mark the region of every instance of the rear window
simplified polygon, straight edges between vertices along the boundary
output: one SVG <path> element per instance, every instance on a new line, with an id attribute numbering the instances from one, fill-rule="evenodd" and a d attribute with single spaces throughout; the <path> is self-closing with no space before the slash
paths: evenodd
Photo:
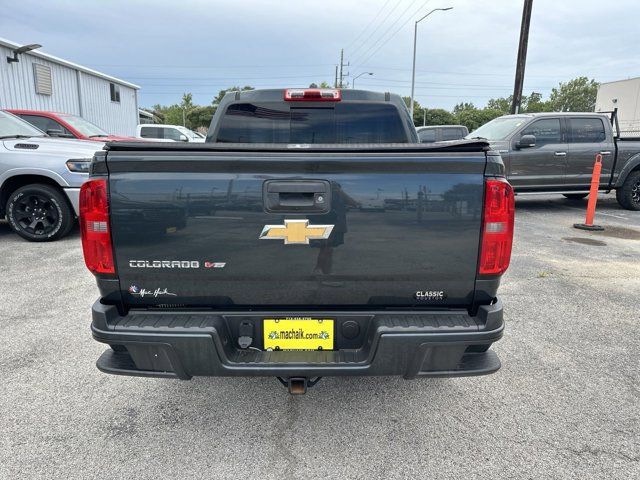
<path id="1" fill-rule="evenodd" d="M 442 140 L 446 141 L 449 140 L 455 140 L 463 138 L 463 133 L 461 129 L 459 128 L 446 128 L 442 129 Z"/>
<path id="2" fill-rule="evenodd" d="M 407 143 L 408 139 L 400 115 L 395 106 L 389 104 L 361 103 L 338 103 L 332 107 L 300 107 L 274 102 L 272 103 L 242 103 L 230 105 L 224 115 L 217 136 L 217 141 L 225 143 L 336 143 L 340 144 L 357 143 Z"/>
<path id="3" fill-rule="evenodd" d="M 163 139 L 164 137 L 163 129 L 159 127 L 148 127 L 144 126 L 146 127 L 141 127 L 140 132 L 140 136 L 143 138 L 148 138 Z"/>
<path id="4" fill-rule="evenodd" d="M 434 129 L 423 129 L 425 130 L 420 130 L 418 133 L 419 138 L 422 143 L 432 143 L 436 141 L 436 130 Z"/>
<path id="5" fill-rule="evenodd" d="M 595 118 L 569 118 L 569 141 L 572 143 L 593 143 L 602 142 L 606 139 L 606 135 L 604 125 L 601 119 Z"/>

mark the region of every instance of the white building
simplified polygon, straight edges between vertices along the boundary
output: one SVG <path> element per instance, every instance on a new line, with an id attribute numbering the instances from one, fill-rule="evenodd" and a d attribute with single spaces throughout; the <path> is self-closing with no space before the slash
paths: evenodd
<path id="1" fill-rule="evenodd" d="M 14 58 L 14 51 L 22 45 L 0 38 L 0 109 L 7 108 L 51 111 L 78 115 L 92 122 L 111 134 L 135 136 L 138 120 L 138 103 L 137 92 L 140 87 L 122 80 L 47 54 L 37 49 L 16 55 L 17 61 L 9 61 L 8 58 Z"/>
<path id="2" fill-rule="evenodd" d="M 597 95 L 595 111 L 601 112 L 613 111 L 616 107 L 618 110 L 618 114 L 621 136 L 640 136 L 640 77 L 630 79 L 604 83 L 600 84 Z"/>

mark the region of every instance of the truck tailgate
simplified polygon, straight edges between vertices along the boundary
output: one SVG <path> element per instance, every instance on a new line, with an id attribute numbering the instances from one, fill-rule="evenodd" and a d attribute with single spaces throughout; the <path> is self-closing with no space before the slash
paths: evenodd
<path id="1" fill-rule="evenodd" d="M 109 179 L 112 242 L 123 301 L 129 306 L 168 305 L 215 307 L 310 307 L 417 306 L 468 307 L 473 301 L 483 208 L 483 179 L 486 161 L 485 151 L 440 152 L 416 149 L 372 151 L 307 149 L 254 151 L 225 151 L 218 149 L 146 151 L 113 148 L 106 156 Z"/>

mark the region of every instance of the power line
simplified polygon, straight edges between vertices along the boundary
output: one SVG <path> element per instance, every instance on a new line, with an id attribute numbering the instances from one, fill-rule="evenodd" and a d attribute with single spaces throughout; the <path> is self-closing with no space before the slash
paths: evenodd
<path id="1" fill-rule="evenodd" d="M 413 0 L 402 12 L 396 19 L 394 22 L 390 24 L 383 34 L 370 46 L 360 58 L 369 58 L 368 54 L 380 41 L 384 40 L 381 46 L 385 44 L 389 40 L 385 38 L 387 34 L 404 16 L 409 9 L 416 4 L 418 0 Z M 420 8 L 422 8 L 431 0 L 426 0 Z M 357 62 L 360 66 L 365 61 L 355 62 L 354 60 L 354 66 Z M 392 35 L 389 39 L 393 37 Z"/>
<path id="2" fill-rule="evenodd" d="M 423 85 L 429 85 L 441 86 L 445 88 L 470 87 L 487 88 L 510 88 L 513 86 L 507 85 L 499 85 L 477 84 L 456 83 L 446 82 L 447 83 L 439 82 L 421 81 L 417 81 L 416 85 L 420 84 Z M 387 82 L 398 83 L 410 84 L 412 82 L 410 80 L 398 79 L 393 79 L 376 77 L 375 81 L 376 80 Z M 526 85 L 530 88 L 537 88 L 544 89 L 556 87 L 558 85 L 548 85 L 544 86 L 540 85 Z"/>
<path id="3" fill-rule="evenodd" d="M 450 75 L 473 76 L 504 76 L 513 78 L 513 72 L 501 74 L 502 73 L 490 73 L 455 71 L 418 70 L 415 71 L 418 73 L 423 73 L 433 75 Z M 400 67 L 376 66 L 360 64 L 359 67 L 381 70 L 390 70 L 410 72 L 412 68 L 408 67 Z M 564 76 L 570 76 L 579 75 L 576 73 L 571 73 L 566 75 L 560 74 L 531 75 L 527 74 L 528 77 L 544 78 L 556 78 Z M 579 72 L 579 74 L 594 77 L 603 77 L 602 74 Z M 610 72 L 609 71 L 605 78 L 615 78 L 610 76 Z M 510 65 L 506 67 L 512 68 L 516 65 Z"/>
<path id="4" fill-rule="evenodd" d="M 399 0 L 387 14 L 382 21 L 369 35 L 355 50 L 349 53 L 352 55 L 356 55 L 356 52 L 360 50 L 363 46 L 367 44 L 374 34 L 384 25 L 387 20 L 400 5 L 401 3 Z"/>
<path id="5" fill-rule="evenodd" d="M 289 68 L 323 66 L 333 66 L 333 63 L 321 64 L 318 63 L 314 64 L 296 64 L 280 65 L 276 64 L 258 65 L 233 65 L 219 66 L 197 65 L 156 64 L 149 64 L 145 65 L 139 64 L 93 64 L 92 67 L 113 67 L 136 68 L 162 68 L 181 69 L 185 68 L 206 69 L 221 69 L 226 70 L 236 68 Z"/>
<path id="6" fill-rule="evenodd" d="M 317 79 L 320 77 L 327 77 L 326 71 L 322 73 L 303 75 L 274 76 L 252 77 L 232 76 L 234 77 L 204 77 L 199 79 L 180 77 L 176 78 L 172 77 L 127 77 L 130 79 L 143 80 L 147 79 L 152 80 L 178 80 L 182 79 L 189 83 L 204 81 L 222 81 L 241 82 L 251 80 L 267 80 L 276 79 L 299 78 L 313 78 Z"/>
<path id="7" fill-rule="evenodd" d="M 422 5 L 401 24 L 399 28 L 392 33 L 392 35 L 385 39 L 385 41 L 379 45 L 376 49 L 363 60 L 360 62 L 360 66 L 370 59 L 374 55 L 384 46 L 386 45 L 388 41 L 392 38 L 411 20 L 416 16 L 418 12 L 422 10 L 427 4 L 431 0 L 426 0 Z"/>
<path id="8" fill-rule="evenodd" d="M 360 33 L 353 41 L 349 43 L 346 48 L 344 49 L 348 51 L 363 35 L 367 30 L 369 27 L 373 25 L 379 16 L 389 3 L 392 0 L 386 0 L 386 1 L 382 7 L 377 13 L 375 16 Z"/>

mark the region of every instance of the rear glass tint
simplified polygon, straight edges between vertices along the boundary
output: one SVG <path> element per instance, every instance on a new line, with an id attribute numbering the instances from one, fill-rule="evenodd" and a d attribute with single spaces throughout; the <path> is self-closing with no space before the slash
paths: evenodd
<path id="1" fill-rule="evenodd" d="M 449 140 L 455 140 L 463 138 L 462 130 L 459 128 L 445 128 L 443 129 L 442 130 L 442 140 L 446 141 Z"/>
<path id="2" fill-rule="evenodd" d="M 606 139 L 606 135 L 604 125 L 601 119 L 595 118 L 569 118 L 569 129 L 570 133 L 569 138 L 571 143 L 593 143 L 602 142 Z"/>
<path id="3" fill-rule="evenodd" d="M 257 104 L 248 103 L 232 104 L 227 108 L 217 135 L 217 141 L 227 143 L 408 143 L 408 139 L 403 126 L 400 113 L 395 106 L 388 104 L 364 103 L 338 103 L 333 107 L 300 107 L 274 102 Z"/>

